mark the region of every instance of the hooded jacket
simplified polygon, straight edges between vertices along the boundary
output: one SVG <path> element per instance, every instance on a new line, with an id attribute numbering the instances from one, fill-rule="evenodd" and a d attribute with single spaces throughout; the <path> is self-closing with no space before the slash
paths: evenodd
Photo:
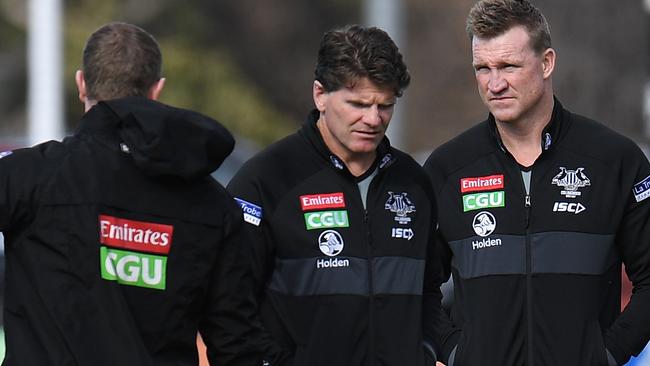
<path id="1" fill-rule="evenodd" d="M 0 229 L 4 232 L 6 251 L 6 289 L 4 315 L 7 353 L 4 365 L 197 365 L 196 334 L 200 331 L 207 345 L 209 359 L 222 365 L 247 364 L 242 337 L 250 330 L 248 320 L 253 308 L 245 297 L 237 294 L 246 291 L 247 267 L 238 262 L 240 212 L 222 186 L 209 176 L 233 150 L 234 142 L 229 132 L 215 121 L 197 113 L 172 107 L 142 98 L 133 97 L 98 103 L 84 115 L 76 132 L 61 142 L 49 142 L 29 148 L 6 152 L 0 162 Z"/>
<path id="2" fill-rule="evenodd" d="M 427 353 L 434 359 L 433 345 L 435 318 L 440 308 L 440 269 L 431 245 L 435 226 L 431 186 L 420 166 L 409 156 L 391 147 L 387 138 L 378 145 L 376 162 L 363 177 L 355 178 L 340 160 L 327 149 L 316 126 L 319 114 L 314 110 L 298 132 L 278 142 L 249 160 L 227 185 L 244 210 L 245 232 L 249 234 L 262 319 L 271 340 L 292 355 L 288 362 L 276 354 L 266 354 L 270 365 L 317 366 L 423 366 Z M 369 185 L 364 206 L 358 183 L 377 170 Z"/>
<path id="3" fill-rule="evenodd" d="M 431 175 L 438 202 L 440 244 L 444 253 L 446 274 L 453 273 L 455 299 L 452 310 L 453 326 L 449 323 L 444 335 L 443 359 L 449 366 L 448 357 L 455 347 L 454 366 L 542 366 L 559 365 L 592 366 L 623 365 L 631 356 L 639 353 L 650 338 L 650 202 L 650 164 L 636 144 L 599 123 L 565 110 L 556 99 L 552 118 L 542 134 L 542 153 L 529 169 L 530 182 L 528 191 L 522 178 L 522 169 L 500 141 L 493 116 L 435 150 L 425 164 L 425 170 Z M 621 261 L 634 285 L 634 294 L 625 310 L 620 312 L 621 284 Z"/>

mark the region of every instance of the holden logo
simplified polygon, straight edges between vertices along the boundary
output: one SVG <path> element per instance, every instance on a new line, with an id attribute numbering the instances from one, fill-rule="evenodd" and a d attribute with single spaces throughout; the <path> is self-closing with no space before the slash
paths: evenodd
<path id="1" fill-rule="evenodd" d="M 475 215 L 472 226 L 476 234 L 482 237 L 485 237 L 491 234 L 495 230 L 496 226 L 496 219 L 491 213 L 486 211 L 482 211 Z"/>
<path id="2" fill-rule="evenodd" d="M 320 234 L 318 241 L 319 241 L 319 247 L 322 253 L 328 256 L 335 256 L 341 253 L 343 249 L 344 245 L 343 239 L 339 233 L 333 230 L 326 230 Z"/>

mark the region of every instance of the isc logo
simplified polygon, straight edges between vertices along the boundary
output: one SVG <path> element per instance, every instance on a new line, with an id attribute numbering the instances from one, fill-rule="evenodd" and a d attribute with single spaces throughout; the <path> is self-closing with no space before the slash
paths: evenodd
<path id="1" fill-rule="evenodd" d="M 392 228 L 392 235 L 390 235 L 394 238 L 400 238 L 408 240 L 410 240 L 413 238 L 414 234 L 413 230 L 410 228 Z"/>
<path id="2" fill-rule="evenodd" d="M 556 212 L 567 212 L 571 213 L 578 214 L 586 210 L 586 207 L 580 203 L 559 202 L 555 202 L 554 204 L 553 211 Z"/>

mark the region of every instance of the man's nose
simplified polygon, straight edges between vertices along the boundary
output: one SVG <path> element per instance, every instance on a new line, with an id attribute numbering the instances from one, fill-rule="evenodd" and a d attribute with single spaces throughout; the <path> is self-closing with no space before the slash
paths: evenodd
<path id="1" fill-rule="evenodd" d="M 508 84 L 505 78 L 501 74 L 500 70 L 492 70 L 488 82 L 488 88 L 491 93 L 495 94 L 499 94 L 507 88 Z"/>

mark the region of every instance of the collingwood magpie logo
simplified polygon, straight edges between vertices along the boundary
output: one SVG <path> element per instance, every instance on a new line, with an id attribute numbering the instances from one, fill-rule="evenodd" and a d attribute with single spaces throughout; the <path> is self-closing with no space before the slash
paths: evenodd
<path id="1" fill-rule="evenodd" d="M 400 194 L 395 194 L 390 191 L 388 193 L 389 197 L 385 204 L 385 209 L 390 211 L 396 214 L 394 220 L 401 224 L 406 224 L 411 222 L 411 218 L 407 215 L 416 211 L 415 206 L 408 197 L 408 193 L 404 192 Z"/>
<path id="2" fill-rule="evenodd" d="M 560 167 L 560 172 L 553 178 L 551 183 L 560 187 L 564 188 L 561 192 L 561 194 L 568 198 L 574 198 L 581 195 L 581 192 L 577 189 L 591 185 L 590 179 L 585 175 L 583 166 L 574 170 L 568 170 L 564 167 Z"/>
<path id="3" fill-rule="evenodd" d="M 482 237 L 485 237 L 493 233 L 496 227 L 496 219 L 491 213 L 486 211 L 482 211 L 475 215 L 472 225 L 474 230 L 476 234 Z"/>

